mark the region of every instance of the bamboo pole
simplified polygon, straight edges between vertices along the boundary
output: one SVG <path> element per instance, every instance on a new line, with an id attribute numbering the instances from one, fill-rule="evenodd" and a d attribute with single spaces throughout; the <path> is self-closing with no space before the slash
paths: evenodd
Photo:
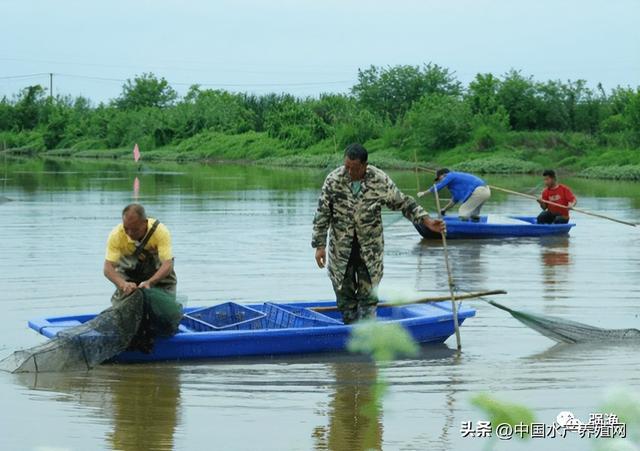
<path id="1" fill-rule="evenodd" d="M 446 296 L 427 297 L 409 301 L 396 303 L 392 302 L 389 302 L 378 304 L 377 308 L 384 308 L 399 307 L 408 305 L 419 304 L 433 303 L 446 301 L 451 299 L 451 295 L 444 295 Z M 486 296 L 507 294 L 507 292 L 503 290 L 493 290 L 481 292 L 471 293 L 456 296 L 456 300 L 462 300 L 485 297 Z M 337 305 L 314 307 L 309 309 L 318 312 L 327 312 L 338 311 Z"/>
<path id="2" fill-rule="evenodd" d="M 490 188 L 507 193 L 534 200 L 543 202 L 548 205 L 555 206 L 563 208 L 569 208 L 565 205 L 559 204 L 551 201 L 545 200 L 540 200 L 535 196 L 534 196 L 503 188 L 500 187 L 490 186 Z M 638 227 L 638 224 L 622 220 L 604 215 L 573 207 L 570 210 L 587 215 L 595 217 L 612 221 L 618 223 L 634 227 Z"/>
<path id="3" fill-rule="evenodd" d="M 446 231 L 441 232 L 441 233 L 445 263 L 448 279 L 448 284 L 451 297 L 452 312 L 457 346 L 459 352 L 461 349 L 461 341 L 458 318 L 458 307 L 456 303 L 456 297 L 453 278 L 449 258 L 446 237 Z M 434 194 L 439 217 L 442 220 L 440 200 L 436 185 L 434 183 Z"/>

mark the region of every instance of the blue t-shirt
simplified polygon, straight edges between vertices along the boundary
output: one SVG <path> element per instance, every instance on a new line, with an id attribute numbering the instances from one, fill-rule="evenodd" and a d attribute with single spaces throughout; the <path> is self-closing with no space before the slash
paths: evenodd
<path id="1" fill-rule="evenodd" d="M 455 203 L 464 202 L 469 198 L 475 189 L 481 186 L 485 186 L 486 182 L 478 177 L 467 173 L 459 172 L 449 172 L 441 181 L 436 184 L 437 191 L 441 191 L 444 188 L 448 188 L 452 196 L 452 199 Z M 432 186 L 428 191 L 433 193 L 434 187 Z"/>

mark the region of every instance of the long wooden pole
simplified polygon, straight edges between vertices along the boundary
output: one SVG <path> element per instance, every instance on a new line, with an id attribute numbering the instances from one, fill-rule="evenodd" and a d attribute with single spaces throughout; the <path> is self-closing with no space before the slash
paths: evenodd
<path id="1" fill-rule="evenodd" d="M 583 214 L 599 218 L 634 227 L 638 227 L 639 224 L 622 220 L 608 216 L 574 207 L 570 210 Z M 539 199 L 535 196 L 492 185 L 488 185 L 490 189 L 499 191 L 538 201 Z M 567 206 L 550 201 L 544 200 L 543 202 L 549 205 L 555 206 L 563 208 L 568 208 Z M 435 173 L 436 171 L 432 169 L 424 167 L 419 167 L 419 169 L 426 172 Z"/>
<path id="2" fill-rule="evenodd" d="M 402 302 L 387 302 L 378 304 L 377 308 L 397 307 L 416 304 L 420 304 L 440 302 L 451 300 L 451 295 L 445 295 L 447 296 L 428 297 Z M 503 290 L 492 290 L 490 291 L 471 293 L 456 296 L 457 301 L 468 299 L 479 298 L 494 295 L 498 295 L 507 294 L 507 292 Z M 309 309 L 318 312 L 327 312 L 338 311 L 337 305 L 314 307 Z"/>
<path id="3" fill-rule="evenodd" d="M 638 227 L 638 224 L 622 220 L 604 215 L 596 213 L 573 207 L 572 206 L 571 210 L 576 212 L 595 217 L 608 220 L 622 224 L 627 225 L 634 227 Z M 490 186 L 490 188 L 496 190 L 526 198 L 532 199 L 538 201 L 538 197 L 503 188 L 500 187 Z M 542 200 L 545 204 L 559 207 L 563 208 L 567 208 L 567 206 L 550 201 L 546 200 Z"/>
<path id="4" fill-rule="evenodd" d="M 461 341 L 458 318 L 458 310 L 456 302 L 456 297 L 453 278 L 449 258 L 446 237 L 446 230 L 441 233 L 445 263 L 448 277 L 448 284 L 451 297 L 452 312 L 457 346 L 458 351 L 461 351 Z M 433 189 L 439 217 L 442 220 L 440 200 L 437 188 L 435 184 Z"/>

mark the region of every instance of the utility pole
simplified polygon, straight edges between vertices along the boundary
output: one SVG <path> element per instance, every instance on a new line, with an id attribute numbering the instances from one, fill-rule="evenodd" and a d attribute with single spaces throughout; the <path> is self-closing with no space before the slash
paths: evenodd
<path id="1" fill-rule="evenodd" d="M 49 94 L 50 92 L 49 96 L 52 101 L 53 97 L 53 73 L 49 73 Z"/>

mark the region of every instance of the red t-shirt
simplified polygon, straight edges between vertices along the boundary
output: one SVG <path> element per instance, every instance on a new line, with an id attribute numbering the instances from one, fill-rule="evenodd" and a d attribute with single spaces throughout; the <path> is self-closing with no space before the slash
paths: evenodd
<path id="1" fill-rule="evenodd" d="M 576 197 L 568 187 L 559 183 L 555 188 L 545 188 L 542 193 L 542 199 L 563 205 L 567 205 L 571 202 L 575 202 Z M 559 214 L 565 217 L 569 217 L 569 209 L 547 204 L 547 208 L 550 212 Z"/>

